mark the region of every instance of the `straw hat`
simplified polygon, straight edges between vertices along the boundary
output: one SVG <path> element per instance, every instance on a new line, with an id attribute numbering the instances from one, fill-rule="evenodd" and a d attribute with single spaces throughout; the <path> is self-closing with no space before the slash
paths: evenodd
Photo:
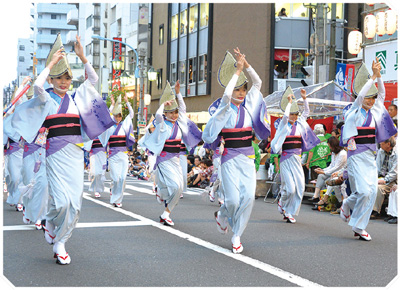
<path id="1" fill-rule="evenodd" d="M 112 113 L 114 115 L 122 114 L 122 106 L 121 95 L 119 95 L 119 96 L 116 103 L 115 104 L 113 108 Z"/>
<path id="2" fill-rule="evenodd" d="M 176 101 L 174 92 L 173 92 L 169 82 L 167 81 L 166 85 L 162 94 L 160 98 L 160 105 L 166 102 L 167 101 L 172 101 L 172 104 L 170 105 L 165 105 L 164 108 L 164 112 L 172 112 L 178 109 L 178 104 Z"/>
<path id="3" fill-rule="evenodd" d="M 229 51 L 226 51 L 223 61 L 222 61 L 218 71 L 218 81 L 220 85 L 224 88 L 226 87 L 232 78 L 236 71 L 236 61 L 235 59 Z M 237 89 L 244 85 L 246 82 L 247 84 L 247 79 L 245 75 L 242 70 L 239 76 L 238 80 L 235 86 L 235 89 Z"/>
<path id="4" fill-rule="evenodd" d="M 291 94 L 293 94 L 293 92 L 290 86 L 288 86 L 283 94 L 281 98 L 280 107 L 284 113 L 289 102 L 288 100 L 288 96 Z M 294 97 L 291 106 L 290 113 L 299 113 L 299 108 L 297 102 L 297 101 Z"/>
<path id="5" fill-rule="evenodd" d="M 64 55 L 62 59 L 56 64 L 54 65 L 49 74 L 50 77 L 53 78 L 61 76 L 67 72 L 70 77 L 72 78 L 72 72 L 68 61 L 66 55 Z M 47 58 L 46 64 L 46 68 L 51 61 L 53 54 L 61 48 L 65 52 L 63 44 L 61 38 L 60 33 L 58 33 L 55 41 L 51 49 Z"/>
<path id="6" fill-rule="evenodd" d="M 353 84 L 353 91 L 356 96 L 357 96 L 363 87 L 370 78 L 370 75 L 366 66 L 363 62 L 357 72 L 354 79 Z M 365 98 L 369 98 L 374 97 L 378 94 L 378 91 L 375 85 L 372 85 L 365 97 Z"/>

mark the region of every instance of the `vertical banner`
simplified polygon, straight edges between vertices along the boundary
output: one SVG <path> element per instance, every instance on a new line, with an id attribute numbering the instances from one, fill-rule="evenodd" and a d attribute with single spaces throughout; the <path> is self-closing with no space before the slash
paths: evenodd
<path id="1" fill-rule="evenodd" d="M 338 63 L 337 66 L 335 80 L 334 80 L 337 85 L 344 91 L 348 93 L 349 94 L 351 94 L 352 90 L 352 86 L 354 78 L 355 72 L 355 66 L 351 64 Z M 333 99 L 340 101 L 350 101 L 350 97 L 345 93 L 341 91 L 338 87 L 335 87 L 335 98 Z"/>
<path id="2" fill-rule="evenodd" d="M 345 82 L 345 87 L 347 92 L 351 93 L 353 92 L 352 90 L 353 82 L 355 75 L 355 65 L 353 64 L 348 64 L 346 65 Z"/>
<path id="3" fill-rule="evenodd" d="M 121 88 L 121 82 L 119 78 L 121 74 L 121 70 L 114 70 L 114 67 L 112 70 L 112 90 L 120 90 Z M 122 61 L 121 59 L 122 51 L 122 45 L 121 43 L 113 42 L 113 46 L 112 57 L 113 61 L 117 55 L 118 57 L 118 59 Z M 122 38 L 118 38 L 114 37 L 113 39 L 115 40 L 122 41 Z"/>

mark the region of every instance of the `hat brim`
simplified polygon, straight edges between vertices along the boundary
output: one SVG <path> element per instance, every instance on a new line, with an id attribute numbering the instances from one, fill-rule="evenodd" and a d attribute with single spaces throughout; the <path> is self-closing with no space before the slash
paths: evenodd
<path id="1" fill-rule="evenodd" d="M 233 75 L 235 74 L 237 65 L 236 66 L 236 61 L 232 55 L 229 51 L 226 51 L 225 55 L 220 65 L 218 72 L 218 81 L 220 85 L 224 88 L 226 88 L 226 87 L 232 78 Z M 248 81 L 245 75 L 242 70 L 239 76 L 238 80 L 235 86 L 235 90 L 241 87 L 247 83 Z"/>
<path id="2" fill-rule="evenodd" d="M 357 71 L 353 83 L 353 92 L 357 97 L 360 92 L 369 79 L 371 78 L 367 68 L 365 64 L 363 62 Z M 372 98 L 378 95 L 378 90 L 374 84 L 373 84 L 368 91 L 364 97 L 365 98 Z"/>
<path id="3" fill-rule="evenodd" d="M 294 94 L 292 88 L 289 86 L 288 86 L 283 94 L 281 98 L 280 107 L 284 113 L 289 102 L 288 97 L 290 94 Z M 299 109 L 296 98 L 292 102 L 291 108 L 290 111 L 291 114 L 299 114 Z"/>

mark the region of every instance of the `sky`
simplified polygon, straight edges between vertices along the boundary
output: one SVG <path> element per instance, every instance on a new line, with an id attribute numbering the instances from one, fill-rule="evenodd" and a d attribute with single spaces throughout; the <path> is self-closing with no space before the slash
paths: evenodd
<path id="1" fill-rule="evenodd" d="M 29 38 L 33 32 L 30 28 L 30 23 L 33 19 L 30 15 L 30 11 L 32 0 L 8 0 L 10 1 L 3 2 L 2 9 L 0 9 L 0 38 L 2 44 L 0 48 L 0 94 L 2 97 L 3 91 L 3 87 L 7 86 L 17 77 L 17 54 L 18 38 Z M 400 4 L 394 0 L 386 1 L 399 12 Z M 254 2 L 273 2 L 269 0 L 265 0 L 263 1 L 251 1 Z M 43 0 L 37 2 L 55 2 L 48 0 Z M 75 2 L 71 1 L 60 0 L 56 2 Z M 243 1 L 222 1 L 225 2 L 245 2 Z M 287 0 L 287 2 L 301 2 L 299 1 L 293 1 Z M 350 0 L 345 2 L 359 2 Z M 109 2 L 107 1 L 97 1 L 100 2 Z M 221 2 L 213 0 L 212 2 Z M 81 2 L 89 2 L 87 1 L 78 1 Z M 118 1 L 122 3 L 126 1 Z M 137 2 L 133 0 L 132 2 Z M 173 0 L 169 2 L 174 2 Z"/>

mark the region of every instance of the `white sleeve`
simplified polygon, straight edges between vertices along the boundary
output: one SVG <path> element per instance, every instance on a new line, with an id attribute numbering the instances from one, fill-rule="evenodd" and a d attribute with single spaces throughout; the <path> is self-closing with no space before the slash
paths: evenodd
<path id="1" fill-rule="evenodd" d="M 177 97 L 179 109 L 179 112 L 181 112 L 185 114 L 186 112 L 186 106 L 181 93 L 179 93 L 176 95 Z"/>
<path id="2" fill-rule="evenodd" d="M 46 102 L 49 96 L 49 95 L 44 88 L 44 85 L 48 76 L 50 72 L 50 69 L 46 67 L 40 74 L 37 78 L 34 84 L 34 94 L 38 97 L 39 97 L 42 102 Z"/>
<path id="3" fill-rule="evenodd" d="M 94 69 L 90 63 L 91 62 L 88 62 L 84 64 L 85 70 L 88 76 L 88 78 L 92 85 L 95 85 L 98 81 L 98 76 Z"/>
<path id="4" fill-rule="evenodd" d="M 127 104 L 129 112 L 129 118 L 132 119 L 133 119 L 134 115 L 134 112 L 129 102 Z"/>
<path id="5" fill-rule="evenodd" d="M 262 81 L 258 75 L 252 67 L 251 65 L 250 67 L 246 69 L 249 74 L 252 81 L 252 87 L 254 87 L 260 90 L 262 85 Z"/>

